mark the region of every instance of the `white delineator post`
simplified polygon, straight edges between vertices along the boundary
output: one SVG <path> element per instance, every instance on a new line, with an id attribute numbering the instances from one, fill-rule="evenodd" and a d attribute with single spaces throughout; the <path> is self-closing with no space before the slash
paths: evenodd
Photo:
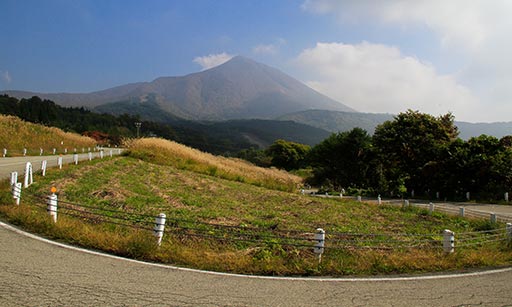
<path id="1" fill-rule="evenodd" d="M 5 148 L 3 148 L 3 157 L 6 157 L 7 153 L 7 149 Z"/>
<path id="2" fill-rule="evenodd" d="M 404 209 L 408 207 L 409 207 L 409 200 L 405 199 L 407 200 L 404 200 L 402 208 L 404 208 Z"/>
<path id="3" fill-rule="evenodd" d="M 26 156 L 27 152 L 27 150 L 25 147 L 23 150 L 23 156 Z"/>
<path id="4" fill-rule="evenodd" d="M 157 238 L 157 243 L 159 247 L 161 244 L 164 232 L 166 219 L 166 215 L 164 213 L 160 213 L 155 219 L 155 225 L 153 230 L 154 234 Z"/>
<path id="5" fill-rule="evenodd" d="M 55 195 L 56 189 L 57 188 L 53 187 L 51 188 L 51 192 L 52 194 L 48 197 L 47 206 L 47 210 L 48 214 L 52 217 L 53 222 L 56 223 L 57 221 L 57 216 L 58 198 L 56 194 Z"/>
<path id="6" fill-rule="evenodd" d="M 92 152 L 89 151 L 88 154 L 88 158 L 90 162 L 92 159 Z"/>
<path id="7" fill-rule="evenodd" d="M 432 214 L 434 210 L 434 205 L 431 201 L 429 204 L 429 210 L 430 214 Z"/>
<path id="8" fill-rule="evenodd" d="M 57 154 L 56 153 L 56 148 L 53 148 L 53 155 Z"/>
<path id="9" fill-rule="evenodd" d="M 103 159 L 104 154 L 103 150 L 100 150 L 100 158 Z"/>
<path id="10" fill-rule="evenodd" d="M 507 203 L 509 200 L 509 194 L 510 193 L 506 192 L 504 194 L 504 199 Z"/>
<path id="11" fill-rule="evenodd" d="M 41 169 L 43 178 L 46 174 L 47 162 L 47 160 L 43 160 L 42 162 Z"/>
<path id="12" fill-rule="evenodd" d="M 465 213 L 465 208 L 463 207 L 459 207 L 459 215 L 460 217 L 464 217 Z"/>
<path id="13" fill-rule="evenodd" d="M 454 252 L 455 242 L 455 237 L 454 239 L 455 233 L 449 230 L 444 230 L 443 233 L 443 249 L 445 253 L 452 253 Z"/>
<path id="14" fill-rule="evenodd" d="M 507 223 L 506 226 L 507 241 L 509 244 L 512 243 L 512 223 Z"/>
<path id="15" fill-rule="evenodd" d="M 13 197 L 16 201 L 16 205 L 19 205 L 20 203 L 21 198 L 22 184 L 21 182 L 17 183 L 16 182 L 13 186 L 12 184 L 12 189 Z"/>
<path id="16" fill-rule="evenodd" d="M 18 173 L 19 172 L 11 172 L 11 186 L 15 185 L 17 183 Z"/>
<path id="17" fill-rule="evenodd" d="M 31 162 L 27 162 L 26 164 L 24 182 L 24 187 L 26 188 L 32 184 L 33 183 L 33 179 L 32 166 Z"/>
<path id="18" fill-rule="evenodd" d="M 109 153 L 110 157 L 114 156 L 113 155 L 113 151 L 111 149 Z"/>
<path id="19" fill-rule="evenodd" d="M 62 156 L 59 156 L 58 159 L 58 163 L 59 169 L 62 169 L 62 163 L 63 165 Z"/>
<path id="20" fill-rule="evenodd" d="M 324 251 L 325 241 L 325 231 L 321 228 L 317 228 L 316 231 L 314 240 L 316 241 L 314 248 L 314 253 L 318 255 L 319 264 L 321 261 L 321 257 Z"/>
<path id="21" fill-rule="evenodd" d="M 40 148 L 40 156 L 42 156 L 44 151 L 43 148 Z"/>
<path id="22" fill-rule="evenodd" d="M 382 200 L 380 195 L 378 195 L 377 202 L 378 200 L 378 205 L 381 205 L 382 204 Z"/>
<path id="23" fill-rule="evenodd" d="M 357 201 L 359 202 L 363 201 L 362 200 L 361 196 L 357 196 Z"/>
<path id="24" fill-rule="evenodd" d="M 496 213 L 490 213 L 490 222 L 494 224 L 497 223 L 497 217 Z"/>
<path id="25" fill-rule="evenodd" d="M 78 166 L 78 154 L 73 154 L 73 160 L 76 166 L 77 164 Z"/>

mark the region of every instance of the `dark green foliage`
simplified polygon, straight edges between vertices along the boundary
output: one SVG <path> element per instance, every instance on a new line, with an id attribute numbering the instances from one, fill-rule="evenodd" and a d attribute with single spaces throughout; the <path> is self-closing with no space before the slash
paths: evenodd
<path id="1" fill-rule="evenodd" d="M 287 170 L 298 169 L 306 165 L 306 159 L 308 154 L 311 149 L 310 146 L 293 142 L 287 141 L 280 139 L 274 142 L 267 150 L 267 155 L 271 157 L 271 162 L 273 166 Z"/>

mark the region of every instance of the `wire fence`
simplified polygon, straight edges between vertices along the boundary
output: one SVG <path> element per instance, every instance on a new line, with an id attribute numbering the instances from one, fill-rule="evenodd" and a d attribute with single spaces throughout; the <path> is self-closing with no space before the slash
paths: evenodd
<path id="1" fill-rule="evenodd" d="M 321 251 L 326 250 L 397 250 L 420 249 L 446 250 L 446 237 L 441 233 L 373 233 L 329 232 L 319 240 L 318 229 L 304 230 L 255 227 L 236 225 L 228 225 L 206 222 L 194 219 L 187 219 L 175 216 L 168 216 L 165 221 L 165 233 L 179 240 L 204 240 L 261 246 L 277 245 L 295 249 L 317 249 L 321 247 Z M 58 213 L 73 218 L 92 224 L 108 224 L 123 227 L 156 232 L 155 224 L 159 214 L 143 214 L 116 209 L 98 205 L 81 204 L 64 200 L 58 200 Z M 505 227 L 486 230 L 466 232 L 456 234 L 454 244 L 458 248 L 474 248 L 490 244 L 505 244 L 512 239 L 512 223 Z M 34 193 L 27 189 L 21 190 L 20 186 L 13 186 L 13 193 L 18 192 L 33 206 L 52 211 L 49 207 L 51 197 Z"/>

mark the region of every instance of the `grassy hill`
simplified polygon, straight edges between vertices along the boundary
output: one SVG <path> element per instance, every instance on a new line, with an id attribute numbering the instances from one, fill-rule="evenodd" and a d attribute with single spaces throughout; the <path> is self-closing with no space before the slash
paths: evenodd
<path id="1" fill-rule="evenodd" d="M 63 170 L 49 170 L 46 177 L 35 177 L 35 184 L 23 191 L 22 206 L 13 206 L 7 181 L 0 186 L 0 218 L 51 238 L 124 256 L 197 268 L 240 273 L 282 275 L 338 275 L 405 273 L 459 269 L 471 267 L 510 265 L 512 261 L 510 250 L 499 241 L 504 225 L 447 216 L 439 213 L 430 214 L 424 210 L 356 202 L 348 199 L 313 197 L 299 194 L 295 188 L 300 182 L 299 178 L 275 169 L 262 169 L 238 160 L 213 156 L 176 143 L 158 139 L 141 139 L 126 145 L 130 148 L 124 156 L 65 166 Z M 465 233 L 472 244 L 457 248 L 453 255 L 445 255 L 442 251 L 442 232 L 445 228 L 452 230 L 462 239 Z M 59 221 L 55 225 L 46 214 L 46 196 L 51 186 L 56 186 L 59 198 Z M 161 212 L 167 215 L 166 231 L 161 246 L 157 248 L 152 232 L 155 216 Z M 313 235 L 319 226 L 327 232 L 326 247 L 320 265 L 313 251 Z"/>
<path id="2" fill-rule="evenodd" d="M 39 149 L 42 148 L 47 152 L 51 151 L 55 147 L 60 153 L 66 148 L 73 151 L 73 148 L 82 148 L 93 147 L 97 144 L 93 139 L 76 134 L 65 132 L 57 128 L 44 126 L 23 121 L 17 117 L 13 116 L 6 116 L 0 115 L 0 151 L 4 148 L 8 149 L 8 156 L 21 155 L 24 147 L 30 152 L 39 154 Z"/>

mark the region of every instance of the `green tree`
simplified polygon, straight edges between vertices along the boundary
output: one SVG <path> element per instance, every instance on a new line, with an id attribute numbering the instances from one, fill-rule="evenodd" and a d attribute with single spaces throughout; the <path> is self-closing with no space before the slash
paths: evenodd
<path id="1" fill-rule="evenodd" d="M 298 169 L 305 166 L 306 159 L 311 148 L 309 145 L 300 144 L 279 139 L 274 142 L 266 151 L 267 155 L 271 157 L 271 164 L 276 167 L 285 169 L 287 170 Z"/>
<path id="2" fill-rule="evenodd" d="M 428 193 L 432 186 L 432 177 L 439 171 L 441 166 L 440 162 L 447 147 L 457 139 L 458 132 L 454 122 L 454 118 L 451 113 L 438 117 L 409 110 L 396 116 L 393 121 L 387 121 L 376 128 L 373 138 L 373 143 L 379 164 L 382 165 L 383 173 L 387 187 L 390 192 L 398 193 L 403 192 L 405 186 L 409 191 L 414 190 L 419 194 Z"/>
<path id="3" fill-rule="evenodd" d="M 370 164 L 372 157 L 372 149 L 371 138 L 366 131 L 360 128 L 355 128 L 350 131 L 333 134 L 312 149 L 310 155 L 310 162 L 313 169 L 313 175 L 312 184 L 331 185 L 335 188 L 346 188 L 350 187 L 361 188 L 367 187 Z"/>

